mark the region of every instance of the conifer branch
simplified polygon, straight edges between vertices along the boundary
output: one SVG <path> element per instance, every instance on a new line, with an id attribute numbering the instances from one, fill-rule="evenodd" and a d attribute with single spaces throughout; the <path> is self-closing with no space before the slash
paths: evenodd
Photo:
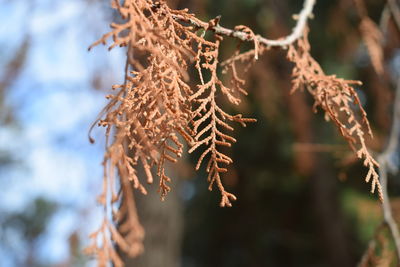
<path id="1" fill-rule="evenodd" d="M 384 222 L 388 227 L 392 236 L 396 249 L 396 254 L 398 262 L 400 262 L 400 235 L 397 223 L 396 222 L 393 217 L 387 186 L 388 181 L 388 170 L 394 174 L 398 174 L 398 167 L 393 162 L 393 157 L 395 152 L 399 149 L 400 127 L 400 78 L 397 83 L 396 95 L 394 103 L 393 120 L 392 127 L 389 138 L 388 144 L 386 148 L 383 152 L 379 154 L 378 161 L 380 166 L 379 170 L 379 174 L 382 187 L 382 192 L 384 200 L 382 204 L 383 215 L 384 217 Z"/>
<path id="2" fill-rule="evenodd" d="M 320 66 L 310 54 L 310 45 L 308 41 L 308 30 L 307 27 L 302 38 L 289 47 L 287 56 L 289 60 L 295 64 L 292 72 L 293 82 L 292 92 L 307 90 L 314 99 L 314 112 L 317 112 L 317 108 L 321 108 L 325 113 L 325 119 L 334 123 L 341 134 L 348 143 L 350 147 L 356 154 L 358 158 L 363 160 L 363 165 L 368 168 L 368 172 L 365 178 L 366 183 L 371 182 L 371 194 L 377 189 L 380 200 L 383 200 L 382 190 L 379 181 L 379 176 L 376 169 L 380 166 L 368 150 L 365 140 L 365 128 L 368 135 L 373 138 L 371 129 L 365 111 L 362 106 L 359 98 L 353 86 L 363 84 L 359 81 L 347 80 L 339 78 L 334 75 L 326 75 Z M 354 106 L 356 106 L 361 114 L 361 118 L 357 118 Z"/>
<path id="3" fill-rule="evenodd" d="M 220 95 L 233 105 L 238 105 L 247 93 L 244 89 L 244 80 L 240 78 L 236 66 L 236 61 L 252 58 L 257 59 L 260 53 L 273 46 L 288 48 L 288 60 L 294 63 L 293 74 L 293 91 L 306 89 L 315 99 L 314 109 L 321 107 L 326 117 L 332 121 L 369 170 L 365 181 L 371 180 L 372 193 L 376 186 L 382 199 L 380 183 L 375 169 L 378 165 L 367 149 L 364 138 L 364 131 L 373 136 L 366 116 L 353 86 L 362 84 L 357 81 L 346 80 L 325 74 L 317 62 L 311 57 L 307 34 L 307 21 L 311 16 L 316 0 L 305 0 L 303 8 L 295 18 L 298 22 L 289 36 L 276 40 L 270 40 L 257 35 L 248 27 L 240 25 L 231 30 L 219 25 L 220 16 L 205 23 L 186 10 L 174 10 L 167 5 L 165 0 L 156 1 L 148 0 L 112 0 L 112 6 L 123 20 L 120 24 L 112 23 L 110 32 L 105 34 L 88 49 L 112 39 L 111 49 L 117 46 L 127 47 L 125 80 L 123 84 L 112 86 L 116 93 L 107 97 L 111 100 L 99 116 L 98 125 L 106 128 L 107 148 L 103 163 L 104 167 L 103 190 L 98 202 L 105 208 L 104 224 L 92 236 L 93 242 L 88 251 L 98 255 L 100 267 L 110 261 L 119 267 L 121 263 L 114 246 L 133 257 L 141 252 L 144 233 L 137 216 L 134 204 L 133 189 L 147 193 L 143 180 L 149 185 L 158 177 L 159 192 L 162 201 L 171 189 L 168 184 L 171 180 L 164 166 L 169 163 L 175 163 L 182 154 L 186 142 L 189 153 L 203 148 L 196 165 L 197 171 L 205 161 L 210 191 L 216 186 L 221 194 L 220 206 L 230 206 L 237 197 L 225 190 L 221 174 L 228 171 L 227 166 L 233 162 L 228 155 L 221 151 L 220 147 L 231 147 L 236 141 L 232 134 L 225 132 L 234 130 L 231 124 L 238 123 L 244 126 L 256 119 L 244 118 L 242 114 L 232 115 L 226 112 L 219 101 Z M 254 42 L 254 49 L 242 54 L 238 50 L 225 62 L 219 63 L 219 49 L 225 35 L 244 41 Z M 189 69 L 197 69 L 200 83 L 195 86 L 189 85 Z M 222 75 L 228 71 L 232 74 L 230 83 L 222 83 L 220 71 L 223 67 Z M 211 39 L 205 36 L 206 31 L 214 33 Z M 356 116 L 356 108 L 361 114 L 360 120 Z M 144 174 L 139 178 L 141 170 Z"/>
<path id="4" fill-rule="evenodd" d="M 304 0 L 303 7 L 299 14 L 293 16 L 297 21 L 297 22 L 290 35 L 275 40 L 273 39 L 268 39 L 259 35 L 255 35 L 245 31 L 242 31 L 242 28 L 232 30 L 219 25 L 219 16 L 217 19 L 217 23 L 204 22 L 196 18 L 197 19 L 192 18 L 188 19 L 180 15 L 175 15 L 174 18 L 180 21 L 183 21 L 191 24 L 196 27 L 210 30 L 214 32 L 219 35 L 227 36 L 239 39 L 243 41 L 249 41 L 264 45 L 268 47 L 285 47 L 293 43 L 301 37 L 307 24 L 307 20 L 313 17 L 313 10 L 316 0 Z"/>

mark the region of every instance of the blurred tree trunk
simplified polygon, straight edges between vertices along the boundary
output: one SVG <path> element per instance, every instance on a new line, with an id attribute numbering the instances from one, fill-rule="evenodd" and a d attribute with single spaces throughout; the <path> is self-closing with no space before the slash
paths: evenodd
<path id="1" fill-rule="evenodd" d="M 135 191 L 135 198 L 139 219 L 145 230 L 144 249 L 144 253 L 135 258 L 124 257 L 124 262 L 126 267 L 176 267 L 180 266 L 182 237 L 183 231 L 183 204 L 179 194 L 180 190 L 180 182 L 177 173 L 168 167 L 167 171 L 172 179 L 171 186 L 171 191 L 167 196 L 165 201 L 161 201 L 159 193 L 157 191 L 157 182 L 147 187 L 148 191 L 148 195 L 143 195 Z M 171 8 L 176 8 L 180 0 L 169 0 L 168 3 Z"/>
<path id="2" fill-rule="evenodd" d="M 336 266 L 346 267 L 355 266 L 355 262 L 352 263 L 351 253 L 351 249 L 349 246 L 348 234 L 345 227 L 338 197 L 338 190 L 337 186 L 338 180 L 333 174 L 332 170 L 326 162 L 325 157 L 319 157 L 316 161 L 315 166 L 315 170 L 311 177 L 312 193 L 312 202 L 316 220 L 316 225 L 318 225 L 316 232 L 319 236 L 320 246 L 325 255 L 327 266 L 337 267 Z"/>
<path id="3" fill-rule="evenodd" d="M 126 267 L 175 267 L 180 266 L 182 237 L 183 229 L 183 203 L 180 198 L 179 189 L 179 180 L 176 174 L 170 176 L 175 178 L 172 184 L 170 194 L 168 194 L 164 202 L 160 201 L 159 195 L 156 191 L 156 184 L 148 187 L 149 192 L 147 196 L 135 192 L 136 202 L 140 220 L 145 230 L 144 253 L 138 257 L 133 259 L 129 258 L 125 258 L 125 263 Z"/>

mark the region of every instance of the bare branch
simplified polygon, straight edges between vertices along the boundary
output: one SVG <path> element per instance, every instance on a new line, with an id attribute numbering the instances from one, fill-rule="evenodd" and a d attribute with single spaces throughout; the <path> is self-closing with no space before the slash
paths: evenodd
<path id="1" fill-rule="evenodd" d="M 395 102 L 394 103 L 394 111 L 393 122 L 388 144 L 386 149 L 378 156 L 380 180 L 382 188 L 383 200 L 382 206 L 384 218 L 384 222 L 388 227 L 393 238 L 396 248 L 396 253 L 398 261 L 400 261 L 400 235 L 398 227 L 393 217 L 388 194 L 387 187 L 387 183 L 388 169 L 392 172 L 398 173 L 397 167 L 392 163 L 391 158 L 396 151 L 398 147 L 398 141 L 400 134 L 400 80 L 399 78 L 397 85 Z"/>
<path id="2" fill-rule="evenodd" d="M 388 2 L 387 4 L 391 12 L 395 23 L 398 29 L 399 31 L 400 29 L 400 8 L 398 3 L 396 3 L 396 0 L 388 0 Z"/>
<path id="3" fill-rule="evenodd" d="M 278 39 L 274 40 L 265 38 L 258 35 L 255 36 L 256 40 L 259 44 L 263 44 L 267 46 L 274 47 L 284 47 L 289 45 L 293 43 L 297 40 L 302 36 L 307 23 L 307 20 L 313 16 L 312 14 L 313 10 L 316 0 L 304 0 L 303 8 L 298 15 L 294 16 L 297 20 L 297 24 L 293 29 L 291 34 L 283 38 Z M 221 26 L 217 23 L 213 24 L 196 19 L 189 19 L 189 21 L 185 18 L 179 14 L 174 16 L 174 19 L 187 22 L 198 28 L 205 28 L 213 31 L 218 34 L 232 37 L 237 38 L 243 41 L 254 41 L 254 36 L 246 32 L 239 30 L 234 30 L 226 28 Z"/>

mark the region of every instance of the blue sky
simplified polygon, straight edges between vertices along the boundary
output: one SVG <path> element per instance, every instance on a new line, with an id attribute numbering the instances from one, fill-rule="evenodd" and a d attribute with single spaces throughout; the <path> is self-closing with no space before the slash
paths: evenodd
<path id="1" fill-rule="evenodd" d="M 0 126 L 0 151 L 9 153 L 17 163 L 0 171 L 0 183 L 3 189 L 0 205 L 0 215 L 24 210 L 36 197 L 43 197 L 58 204 L 60 208 L 48 223 L 48 228 L 37 244 L 37 256 L 39 261 L 49 264 L 64 262 L 69 255 L 67 239 L 72 232 L 79 231 L 82 236 L 81 240 L 87 242 L 86 235 L 96 227 L 101 213 L 95 202 L 95 195 L 101 191 L 102 170 L 101 163 L 104 146 L 103 129 L 95 129 L 93 134 L 97 141 L 94 145 L 88 144 L 87 131 L 97 114 L 106 103 L 104 98 L 112 84 L 122 81 L 123 65 L 123 53 L 122 49 L 109 52 L 103 47 L 97 47 L 88 54 L 87 47 L 108 29 L 107 20 L 110 10 L 106 8 L 107 1 L 69 0 L 50 1 L 46 0 L 0 0 L 0 80 L 5 69 L 5 65 L 13 56 L 25 38 L 29 38 L 29 50 L 23 70 L 18 77 L 6 91 L 5 100 L 6 106 L 11 107 L 14 113 L 15 123 Z M 12 244 L 0 244 L 0 266 L 15 266 L 15 259 L 7 255 L 7 246 L 19 251 L 24 252 L 22 237 L 15 233 Z M 93 89 L 94 78 L 100 81 L 102 90 Z"/>

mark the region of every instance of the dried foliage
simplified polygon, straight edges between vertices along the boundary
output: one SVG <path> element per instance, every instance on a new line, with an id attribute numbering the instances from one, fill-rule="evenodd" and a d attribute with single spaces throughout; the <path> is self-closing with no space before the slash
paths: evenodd
<path id="1" fill-rule="evenodd" d="M 91 46 L 105 43 L 112 37 L 111 49 L 117 46 L 126 47 L 127 53 L 125 80 L 123 84 L 112 86 L 116 93 L 107 97 L 111 100 L 101 114 L 97 124 L 106 128 L 107 148 L 104 158 L 103 192 L 98 199 L 105 209 L 105 219 L 100 229 L 92 234 L 93 244 L 87 248 L 87 252 L 98 256 L 100 266 L 105 266 L 111 260 L 115 266 L 123 266 L 117 249 L 131 256 L 139 255 L 143 250 L 144 231 L 138 219 L 134 202 L 133 188 L 146 195 L 145 183 L 150 184 L 154 182 L 153 169 L 158 178 L 160 196 L 162 201 L 171 189 L 169 185 L 170 180 L 165 167 L 167 162 L 175 163 L 182 154 L 187 143 L 189 153 L 202 149 L 195 168 L 199 170 L 203 163 L 208 174 L 209 190 L 216 186 L 221 194 L 220 207 L 231 206 L 236 197 L 231 193 L 227 192 L 222 182 L 221 174 L 227 172 L 227 167 L 233 160 L 221 149 L 237 142 L 231 133 L 235 122 L 243 126 L 256 120 L 227 113 L 221 105 L 221 98 L 234 105 L 241 103 L 241 96 L 247 94 L 243 87 L 245 82 L 239 76 L 235 65 L 240 61 L 254 61 L 271 46 L 286 47 L 289 43 L 288 57 L 295 65 L 293 72 L 293 92 L 306 88 L 315 99 L 314 109 L 320 107 L 325 111 L 326 117 L 336 124 L 341 133 L 369 169 L 366 181 L 372 180 L 372 192 L 376 185 L 380 194 L 380 186 L 375 168 L 377 164 L 366 148 L 363 127 L 372 135 L 366 116 L 353 86 L 361 84 L 356 81 L 349 81 L 326 75 L 309 53 L 310 49 L 306 34 L 301 31 L 312 11 L 315 0 L 306 0 L 293 34 L 280 41 L 268 40 L 255 35 L 247 26 L 237 26 L 233 31 L 219 26 L 219 18 L 206 22 L 200 21 L 186 10 L 173 10 L 163 1 L 139 0 L 125 0 L 122 5 L 119 0 L 113 0 L 112 5 L 124 21 L 120 24 L 111 23 L 112 30 Z M 219 48 L 225 34 L 244 41 L 254 42 L 254 49 L 243 54 L 236 53 L 223 64 L 219 64 Z M 198 86 L 189 86 L 189 69 L 197 69 Z M 220 78 L 220 67 L 231 74 L 230 84 L 224 84 Z M 361 119 L 356 119 L 355 108 L 361 112 Z M 207 32 L 213 33 L 210 38 L 205 37 Z"/>
<path id="2" fill-rule="evenodd" d="M 382 75 L 384 71 L 383 62 L 383 51 L 382 47 L 383 35 L 380 30 L 378 26 L 375 22 L 368 17 L 368 13 L 363 0 L 355 0 L 355 4 L 359 15 L 361 20 L 359 27 L 363 40 L 367 48 L 371 61 L 373 67 L 377 74 Z"/>
<path id="3" fill-rule="evenodd" d="M 293 85 L 292 92 L 305 89 L 311 94 L 314 99 L 314 104 L 313 108 L 315 113 L 319 107 L 325 112 L 325 119 L 334 123 L 342 135 L 346 140 L 359 159 L 363 159 L 363 164 L 369 169 L 365 179 L 366 182 L 371 181 L 371 192 L 374 193 L 376 186 L 381 200 L 383 200 L 381 187 L 378 174 L 375 168 L 379 166 L 378 162 L 371 155 L 366 146 L 364 135 L 364 128 L 366 128 L 368 134 L 372 137 L 372 132 L 364 110 L 353 86 L 361 85 L 361 82 L 352 80 L 346 80 L 338 78 L 334 75 L 326 75 L 318 63 L 314 60 L 310 54 L 310 45 L 307 38 L 308 30 L 306 29 L 304 35 L 294 44 L 289 47 L 288 52 L 288 59 L 295 64 L 292 74 L 293 78 Z M 354 109 L 357 108 L 361 114 L 361 118 L 357 118 Z"/>
<path id="4" fill-rule="evenodd" d="M 377 227 L 376 232 L 373 239 L 369 243 L 367 248 L 362 257 L 358 267 L 388 267 L 393 266 L 395 256 L 393 251 L 390 247 L 390 243 L 387 237 L 383 231 L 383 223 Z"/>
<path id="5" fill-rule="evenodd" d="M 195 27 L 185 22 L 198 21 L 195 17 L 186 10 L 172 10 L 164 2 L 140 1 L 126 0 L 122 6 L 118 1 L 113 1 L 113 6 L 125 21 L 121 24 L 111 24 L 112 30 L 94 44 L 105 43 L 112 36 L 113 42 L 109 49 L 119 46 L 127 47 L 127 58 L 125 82 L 112 88 L 118 92 L 107 97 L 111 100 L 103 111 L 99 125 L 106 127 L 107 141 L 107 151 L 104 158 L 104 189 L 98 201 L 105 207 L 106 213 L 110 207 L 113 211 L 113 224 L 106 218 L 100 230 L 92 235 L 94 241 L 87 251 L 98 255 L 100 263 L 105 264 L 109 259 L 118 267 L 122 262 L 115 250 L 114 245 L 132 257 L 142 252 L 143 230 L 139 223 L 134 205 L 133 188 L 138 189 L 141 193 L 146 194 L 146 189 L 138 173 L 144 172 L 148 184 L 153 183 L 154 178 L 151 169 L 155 168 L 159 181 L 159 191 L 162 200 L 171 189 L 168 184 L 171 180 L 165 169 L 166 162 L 175 162 L 182 154 L 185 140 L 190 147 L 189 152 L 205 147 L 198 161 L 196 170 L 207 157 L 206 171 L 208 172 L 209 190 L 215 185 L 221 192 L 221 206 L 231 206 L 231 201 L 237 199 L 234 195 L 226 191 L 222 183 L 221 174 L 227 171 L 226 165 L 232 163 L 232 159 L 219 150 L 220 146 L 230 147 L 236 140 L 225 132 L 234 130 L 228 122 L 237 122 L 244 126 L 255 119 L 244 119 L 241 114 L 231 115 L 224 111 L 217 101 L 218 95 L 224 95 L 234 106 L 240 103 L 240 94 L 246 94 L 242 87 L 244 82 L 234 72 L 231 87 L 226 87 L 218 77 L 218 51 L 222 36 L 216 35 L 210 40 L 204 39 L 204 34 L 208 27 L 217 24 L 219 20 L 213 20 L 206 24 L 199 22 L 204 28 Z M 200 83 L 194 92 L 188 83 L 188 67 L 194 67 L 198 70 Z M 116 210 L 112 209 L 116 204 L 120 205 Z M 114 243 L 110 244 L 109 237 Z M 118 173 L 119 180 L 115 178 Z M 121 190 L 116 190 L 119 185 Z M 231 68 L 235 71 L 233 64 Z"/>
<path id="6" fill-rule="evenodd" d="M 372 65 L 377 74 L 382 75 L 384 71 L 383 62 L 383 52 L 381 44 L 383 37 L 381 32 L 376 24 L 371 19 L 367 17 L 363 17 L 360 26 L 360 30 L 364 41 L 371 59 Z"/>
<path id="7" fill-rule="evenodd" d="M 224 173 L 228 170 L 220 165 L 222 164 L 229 165 L 233 160 L 228 156 L 218 150 L 218 146 L 223 146 L 230 147 L 236 140 L 231 136 L 223 132 L 223 130 L 233 131 L 233 127 L 228 124 L 228 121 L 236 121 L 246 127 L 246 122 L 255 121 L 251 119 L 242 118 L 241 114 L 233 116 L 225 112 L 217 103 L 217 95 L 218 91 L 222 92 L 232 104 L 240 104 L 240 99 L 237 95 L 238 93 L 247 94 L 241 87 L 245 81 L 238 78 L 235 72 L 233 76 L 234 82 L 232 88 L 225 87 L 217 75 L 218 57 L 218 50 L 221 38 L 220 36 L 216 36 L 215 46 L 202 48 L 203 44 L 199 42 L 198 53 L 196 60 L 196 67 L 200 77 L 201 83 L 198 87 L 197 92 L 190 96 L 189 101 L 194 101 L 197 105 L 193 112 L 193 125 L 194 141 L 192 146 L 189 151 L 189 154 L 204 144 L 207 148 L 201 155 L 196 165 L 196 170 L 198 170 L 205 157 L 211 155 L 205 168 L 208 173 L 209 191 L 215 183 L 221 192 L 222 197 L 220 207 L 231 206 L 231 200 L 237 200 L 234 195 L 226 191 L 221 181 L 220 173 Z M 210 72 L 210 79 L 205 82 L 202 73 L 202 68 Z"/>

